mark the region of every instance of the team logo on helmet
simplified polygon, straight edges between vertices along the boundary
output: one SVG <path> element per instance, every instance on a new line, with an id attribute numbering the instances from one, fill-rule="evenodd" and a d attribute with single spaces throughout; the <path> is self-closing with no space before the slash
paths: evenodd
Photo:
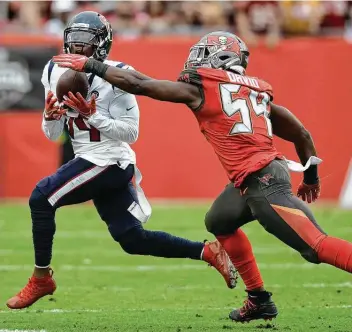
<path id="1" fill-rule="evenodd" d="M 227 45 L 227 41 L 228 41 L 226 36 L 219 36 L 218 40 L 219 40 L 220 45 Z"/>
<path id="2" fill-rule="evenodd" d="M 219 36 L 213 35 L 215 36 L 209 36 L 208 39 L 208 43 L 210 44 L 214 44 L 215 47 L 224 51 L 226 50 L 228 51 L 232 51 L 237 52 L 238 50 L 235 46 L 237 45 L 234 40 L 235 39 L 224 36 Z"/>

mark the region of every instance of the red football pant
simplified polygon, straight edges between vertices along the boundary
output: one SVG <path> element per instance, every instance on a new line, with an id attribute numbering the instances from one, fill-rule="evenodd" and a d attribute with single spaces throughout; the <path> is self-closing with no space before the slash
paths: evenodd
<path id="1" fill-rule="evenodd" d="M 310 247 L 315 251 L 318 256 L 318 262 L 329 264 L 346 271 L 352 273 L 352 244 L 344 240 L 326 235 L 311 221 L 303 211 L 276 205 L 272 205 L 273 208 L 286 224 Z"/>
<path id="2" fill-rule="evenodd" d="M 352 274 L 352 243 L 347 242 L 347 241 L 329 236 L 327 236 L 321 241 L 316 249 L 318 254 L 318 257 L 320 262 L 329 264 L 346 271 Z"/>
<path id="3" fill-rule="evenodd" d="M 263 287 L 263 281 L 254 256 L 251 244 L 247 236 L 241 229 L 237 229 L 234 234 L 222 236 L 217 236 L 217 239 L 221 244 L 229 256 L 232 262 L 243 280 L 247 290 L 254 290 Z"/>

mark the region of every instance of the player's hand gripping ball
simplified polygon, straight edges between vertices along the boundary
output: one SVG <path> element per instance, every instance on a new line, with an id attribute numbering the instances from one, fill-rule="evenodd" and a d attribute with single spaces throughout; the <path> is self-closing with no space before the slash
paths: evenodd
<path id="1" fill-rule="evenodd" d="M 45 102 L 44 116 L 45 120 L 49 121 L 54 120 L 59 120 L 66 111 L 59 106 L 57 102 L 58 101 L 56 97 L 54 95 L 52 91 L 49 91 Z"/>
<path id="2" fill-rule="evenodd" d="M 313 202 L 319 198 L 321 190 L 320 184 L 319 183 L 311 185 L 305 184 L 303 181 L 299 186 L 297 192 L 297 196 L 302 198 L 303 201 L 307 201 L 307 203 L 309 203 Z"/>
<path id="3" fill-rule="evenodd" d="M 88 60 L 88 57 L 78 54 L 60 54 L 62 55 L 54 56 L 53 59 L 54 63 L 58 64 L 59 67 L 64 67 L 72 69 L 76 71 L 83 72 L 86 64 Z"/>
<path id="4" fill-rule="evenodd" d="M 96 98 L 93 94 L 89 102 L 87 102 L 79 92 L 75 95 L 71 92 L 68 93 L 69 96 L 64 96 L 64 100 L 63 104 L 67 106 L 77 112 L 81 115 L 86 118 L 88 118 L 93 115 L 96 111 Z"/>

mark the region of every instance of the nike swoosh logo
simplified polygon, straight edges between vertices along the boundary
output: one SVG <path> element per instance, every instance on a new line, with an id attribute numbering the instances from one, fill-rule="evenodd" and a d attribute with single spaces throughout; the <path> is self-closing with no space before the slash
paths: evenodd
<path id="1" fill-rule="evenodd" d="M 129 108 L 126 108 L 126 111 L 129 111 L 135 107 L 136 106 L 133 106 Z"/>

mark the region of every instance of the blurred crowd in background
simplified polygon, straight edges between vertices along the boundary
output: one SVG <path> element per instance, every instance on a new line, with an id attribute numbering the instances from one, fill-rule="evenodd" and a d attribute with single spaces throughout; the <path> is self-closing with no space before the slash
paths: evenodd
<path id="1" fill-rule="evenodd" d="M 58 1 L 0 1 L 0 29 L 3 33 L 9 32 L 44 33 L 61 36 L 64 28 L 70 17 L 81 11 L 90 10 L 101 12 L 110 21 L 115 32 L 121 36 L 132 38 L 150 34 L 157 35 L 168 35 L 172 34 L 189 35 L 199 35 L 211 30 L 226 30 L 235 32 L 242 36 L 250 46 L 254 46 L 258 43 L 259 37 L 263 36 L 268 46 L 275 46 L 283 38 L 289 38 L 293 36 L 342 36 L 352 41 L 352 1 L 83 1 L 62 0 Z"/>

